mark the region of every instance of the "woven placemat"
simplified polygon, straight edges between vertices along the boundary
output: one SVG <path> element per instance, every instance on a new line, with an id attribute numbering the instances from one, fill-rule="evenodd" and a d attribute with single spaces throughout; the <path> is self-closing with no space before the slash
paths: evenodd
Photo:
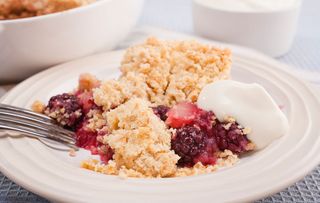
<path id="1" fill-rule="evenodd" d="M 302 12 L 299 32 L 292 49 L 285 57 L 278 58 L 278 60 L 291 65 L 296 70 L 320 71 L 320 44 L 319 35 L 320 27 L 316 27 L 310 22 L 320 20 L 320 13 L 318 9 L 320 5 L 320 0 L 306 0 Z M 277 202 L 302 202 L 320 202 L 320 166 L 319 166 L 303 179 L 281 192 L 274 195 L 258 201 L 256 202 L 268 202 L 272 203 Z M 45 203 L 49 201 L 32 193 L 15 184 L 0 173 L 0 203 L 23 203 L 28 202 Z M 155 0 L 148 0 L 146 3 L 146 7 L 154 7 L 158 9 L 144 9 L 149 12 L 145 12 L 142 17 L 141 22 L 147 24 L 151 21 L 148 13 L 151 13 L 156 16 L 157 10 L 161 10 L 161 6 L 171 3 L 172 4 L 176 3 L 179 8 L 184 9 L 188 11 L 191 10 L 191 6 L 188 6 L 188 1 L 191 5 L 191 0 L 165 0 L 161 1 Z M 188 20 L 178 20 L 177 25 L 170 26 L 173 28 L 181 27 L 180 31 L 190 31 L 190 29 L 184 27 L 191 26 L 189 24 L 185 26 L 182 24 L 190 21 Z M 313 28 L 312 33 L 305 33 L 311 25 L 311 23 Z M 179 17 L 186 19 L 189 17 L 183 14 Z M 174 24 L 174 18 L 169 20 Z M 0 89 L 0 94 L 6 92 Z M 157 21 L 158 20 L 153 20 L 153 22 Z"/>
<path id="2" fill-rule="evenodd" d="M 285 190 L 274 195 L 258 201 L 256 201 L 257 203 L 264 202 L 269 203 L 267 202 L 273 203 L 280 202 L 278 203 L 287 202 L 303 203 L 306 202 L 320 202 L 320 166 L 307 176 L 302 180 L 291 186 Z M 24 189 L 11 181 L 0 173 L 0 202 L 2 203 L 6 202 L 7 203 L 21 203 L 30 202 L 45 203 L 49 201 L 36 195 Z"/>

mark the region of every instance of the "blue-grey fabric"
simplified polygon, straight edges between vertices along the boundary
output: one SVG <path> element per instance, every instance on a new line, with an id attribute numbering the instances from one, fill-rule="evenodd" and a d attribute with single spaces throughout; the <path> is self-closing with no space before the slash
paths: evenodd
<path id="1" fill-rule="evenodd" d="M 296 70 L 320 71 L 320 11 L 319 13 L 320 4 L 320 0 L 305 0 L 303 3 L 297 35 L 291 51 L 286 55 L 277 59 L 292 66 Z M 158 26 L 176 31 L 192 34 L 191 0 L 146 0 L 146 3 L 139 24 L 144 25 Z M 320 202 L 320 167 L 318 167 L 300 181 L 281 192 L 274 195 L 258 201 L 257 202 Z M 48 202 L 47 200 L 32 193 L 27 191 L 14 183 L 5 177 L 0 172 L 0 203 L 36 202 L 43 203 Z"/>

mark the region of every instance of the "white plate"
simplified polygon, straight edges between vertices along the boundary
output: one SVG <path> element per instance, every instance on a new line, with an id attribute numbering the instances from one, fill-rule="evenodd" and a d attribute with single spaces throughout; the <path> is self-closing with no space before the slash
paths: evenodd
<path id="1" fill-rule="evenodd" d="M 317 165 L 320 159 L 320 138 L 318 125 L 320 120 L 320 103 L 313 92 L 304 83 L 293 76 L 285 70 L 285 66 L 271 59 L 253 52 L 235 50 L 232 74 L 235 80 L 247 82 L 257 82 L 264 86 L 280 105 L 284 106 L 284 111 L 288 118 L 290 125 L 289 133 L 263 150 L 241 159 L 239 163 L 233 167 L 214 173 L 192 177 L 161 179 L 128 179 L 124 180 L 114 176 L 103 175 L 79 168 L 80 160 L 88 157 L 90 153 L 82 151 L 76 158 L 69 157 L 68 153 L 55 151 L 34 140 L 26 138 L 15 139 L 6 137 L 0 139 L 0 170 L 13 181 L 33 192 L 54 201 L 65 202 L 193 202 L 223 202 L 250 201 L 264 197 L 279 191 L 299 180 Z M 111 52 L 90 57 L 61 65 L 38 74 L 27 80 L 15 88 L 4 98 L 2 102 L 28 108 L 35 99 L 46 101 L 53 95 L 71 90 L 76 86 L 77 78 L 80 73 L 90 72 L 102 79 L 114 77 L 119 74 L 118 68 L 123 52 Z"/>

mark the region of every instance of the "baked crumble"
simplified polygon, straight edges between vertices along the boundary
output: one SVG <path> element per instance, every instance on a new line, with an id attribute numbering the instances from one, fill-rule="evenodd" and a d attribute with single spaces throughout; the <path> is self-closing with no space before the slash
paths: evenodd
<path id="1" fill-rule="evenodd" d="M 134 98 L 105 114 L 108 125 L 109 134 L 105 136 L 103 142 L 111 147 L 114 152 L 113 158 L 118 168 L 123 169 L 121 168 L 127 169 L 141 173 L 146 177 L 167 177 L 172 176 L 175 172 L 177 167 L 176 165 L 179 158 L 171 148 L 171 134 L 164 123 L 155 115 L 150 107 L 150 103 L 142 99 Z"/>
<path id="2" fill-rule="evenodd" d="M 129 48 L 126 52 L 122 61 L 120 70 L 122 74 L 119 80 L 113 80 L 105 81 L 100 88 L 93 90 L 95 103 L 101 106 L 106 110 L 118 105 L 133 97 L 147 98 L 152 103 L 158 105 L 166 105 L 171 106 L 179 102 L 185 101 L 196 102 L 198 96 L 201 90 L 206 84 L 219 80 L 229 78 L 231 62 L 231 52 L 227 49 L 219 49 L 193 41 L 162 41 L 155 38 L 150 38 L 143 44 L 134 46 Z"/>
<path id="3" fill-rule="evenodd" d="M 117 79 L 102 81 L 89 74 L 81 74 L 78 86 L 74 92 L 57 95 L 51 98 L 48 104 L 44 109 L 44 113 L 54 119 L 63 126 L 75 131 L 78 146 L 90 150 L 92 154 L 100 155 L 101 160 L 86 159 L 80 164 L 83 168 L 110 175 L 118 175 L 119 177 L 158 178 L 188 176 L 212 172 L 222 167 L 228 167 L 238 162 L 238 156 L 254 149 L 254 144 L 246 137 L 251 129 L 240 126 L 233 117 L 229 117 L 220 122 L 216 117 L 213 112 L 200 109 L 196 104 L 200 91 L 206 84 L 219 80 L 228 79 L 231 65 L 231 52 L 227 49 L 219 49 L 193 41 L 162 41 L 155 38 L 149 38 L 145 43 L 131 47 L 126 52 L 121 64 L 121 76 Z"/>
<path id="4" fill-rule="evenodd" d="M 96 0 L 0 0 L 0 20 L 14 19 L 21 18 L 31 17 L 49 14 L 63 11 L 67 10 L 86 5 L 95 1 Z"/>

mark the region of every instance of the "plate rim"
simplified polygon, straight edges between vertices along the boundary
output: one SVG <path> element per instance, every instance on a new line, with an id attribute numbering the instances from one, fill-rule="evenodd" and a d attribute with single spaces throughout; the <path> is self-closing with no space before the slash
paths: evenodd
<path id="1" fill-rule="evenodd" d="M 87 60 L 87 58 L 93 58 L 99 55 L 112 54 L 119 54 L 123 52 L 123 50 L 119 50 L 117 51 L 107 52 L 98 54 L 72 61 L 52 67 L 46 70 L 40 72 L 22 82 L 0 99 L 0 104 L 4 101 L 9 97 L 11 92 L 17 91 L 18 89 L 23 87 L 27 84 L 33 81 L 37 78 L 54 71 L 62 66 L 68 65 L 69 63 L 73 63 L 76 61 Z M 264 60 L 272 61 L 275 65 L 274 67 L 279 69 L 283 71 L 284 73 L 289 75 L 299 80 L 305 87 L 309 89 L 313 96 L 317 99 L 318 103 L 320 103 L 319 95 L 316 92 L 310 85 L 301 79 L 296 77 L 293 73 L 289 71 L 289 66 L 259 53 L 255 53 L 256 56 L 263 57 L 263 61 Z M 2 164 L 0 164 L 0 168 L 2 173 L 7 177 L 28 190 L 47 198 L 58 201 L 64 200 L 66 199 L 60 199 L 50 195 L 52 193 L 46 193 L 42 191 L 35 191 L 31 185 L 25 184 L 9 172 L 3 170 Z M 305 170 L 304 173 L 300 173 L 300 176 L 295 178 L 290 181 L 287 180 L 286 183 L 283 183 L 281 189 L 280 187 L 274 188 L 276 189 L 268 194 L 258 196 L 246 199 L 243 201 L 250 201 L 265 197 L 275 193 L 285 188 L 302 178 L 308 173 L 316 166 L 320 163 L 320 158 L 319 156 L 317 165 L 315 162 L 312 166 L 307 167 L 311 170 Z M 247 58 L 249 56 L 244 56 Z"/>

